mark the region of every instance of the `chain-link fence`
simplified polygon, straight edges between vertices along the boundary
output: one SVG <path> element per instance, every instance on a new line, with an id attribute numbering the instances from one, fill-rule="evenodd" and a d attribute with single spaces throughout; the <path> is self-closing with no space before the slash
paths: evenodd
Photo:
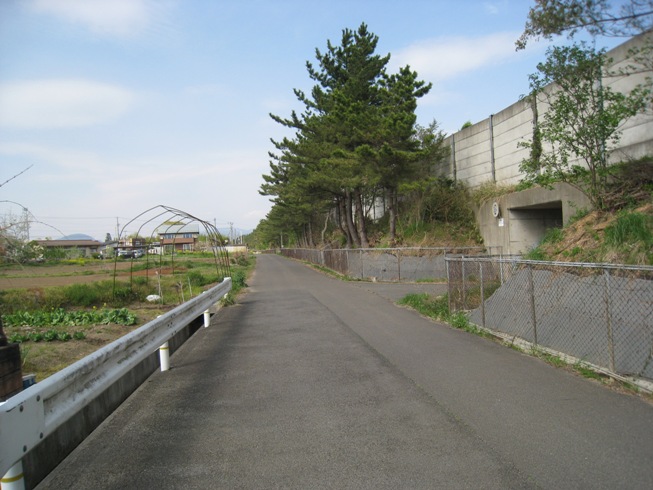
<path id="1" fill-rule="evenodd" d="M 455 248 L 441 247 L 421 247 L 415 248 L 342 249 L 282 249 L 278 252 L 285 256 L 306 261 L 329 268 L 351 278 L 384 282 L 410 282 L 422 280 L 440 281 L 445 282 L 447 278 L 445 256 L 451 254 L 484 255 L 491 253 L 497 254 L 501 252 L 500 247 L 459 247 Z"/>
<path id="2" fill-rule="evenodd" d="M 450 311 L 470 311 L 470 321 L 475 324 L 573 357 L 605 369 L 615 374 L 653 380 L 653 267 L 616 266 L 601 264 L 558 263 L 487 257 L 448 256 L 446 260 L 449 289 Z"/>

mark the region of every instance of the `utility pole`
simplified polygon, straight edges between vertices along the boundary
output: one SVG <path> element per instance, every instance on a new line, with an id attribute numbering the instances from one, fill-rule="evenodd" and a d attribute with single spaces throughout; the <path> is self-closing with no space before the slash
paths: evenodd
<path id="1" fill-rule="evenodd" d="M 23 208 L 23 224 L 24 228 L 23 230 L 25 237 L 25 243 L 28 243 L 30 240 L 30 231 L 29 216 L 29 212 L 27 208 Z"/>

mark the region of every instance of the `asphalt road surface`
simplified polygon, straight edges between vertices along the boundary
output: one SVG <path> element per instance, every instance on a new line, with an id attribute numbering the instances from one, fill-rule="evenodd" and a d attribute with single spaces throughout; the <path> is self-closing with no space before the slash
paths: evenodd
<path id="1" fill-rule="evenodd" d="M 172 358 L 172 370 L 154 374 L 38 487 L 42 489 L 124 489 L 297 488 L 370 489 L 653 488 L 653 406 L 633 396 L 623 395 L 485 339 L 429 321 L 412 311 L 393 305 L 391 286 L 338 281 L 293 261 L 275 255 L 260 256 L 248 291 L 237 306 L 226 308 L 212 318 L 211 326 L 196 333 Z"/>

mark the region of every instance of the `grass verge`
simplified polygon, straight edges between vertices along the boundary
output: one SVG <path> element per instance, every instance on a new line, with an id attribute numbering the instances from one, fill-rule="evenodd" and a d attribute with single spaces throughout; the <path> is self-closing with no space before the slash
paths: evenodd
<path id="1" fill-rule="evenodd" d="M 466 315 L 461 312 L 450 314 L 447 295 L 434 297 L 424 293 L 420 294 L 410 294 L 399 300 L 397 304 L 414 309 L 426 317 L 449 324 L 453 327 L 482 337 L 489 338 L 522 353 L 536 357 L 554 367 L 564 369 L 623 393 L 638 395 L 649 403 L 653 403 L 653 394 L 644 392 L 637 385 L 620 380 L 597 371 L 588 364 L 580 360 L 571 363 L 559 356 L 533 346 L 529 351 L 514 343 L 506 341 L 486 330 L 481 329 L 470 323 Z"/>

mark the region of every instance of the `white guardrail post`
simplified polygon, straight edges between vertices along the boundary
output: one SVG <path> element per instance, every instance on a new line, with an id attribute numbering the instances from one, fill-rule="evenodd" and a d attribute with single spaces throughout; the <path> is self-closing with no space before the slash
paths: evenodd
<path id="1" fill-rule="evenodd" d="M 159 347 L 160 369 L 162 371 L 168 371 L 170 367 L 170 363 L 169 342 L 165 342 L 162 346 Z"/>
<path id="2" fill-rule="evenodd" d="M 22 457 L 123 376 L 163 345 L 186 326 L 201 315 L 230 291 L 232 284 L 231 278 L 226 278 L 222 283 L 188 301 L 42 381 L 31 386 L 0 404 L 0 475 L 5 475 L 2 479 L 2 490 L 24 488 L 24 480 L 22 476 Z M 15 483 L 21 486 L 6 486 Z"/>

